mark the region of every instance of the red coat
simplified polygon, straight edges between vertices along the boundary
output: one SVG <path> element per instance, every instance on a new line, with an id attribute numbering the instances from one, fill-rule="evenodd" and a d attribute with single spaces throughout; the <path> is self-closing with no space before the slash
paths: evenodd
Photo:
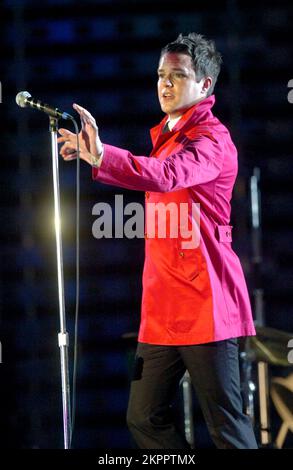
<path id="1" fill-rule="evenodd" d="M 153 344 L 170 345 L 181 345 L 196 344 L 255 334 L 248 292 L 239 259 L 231 247 L 232 229 L 230 225 L 230 201 L 237 173 L 237 152 L 228 131 L 210 111 L 216 98 L 211 96 L 192 107 L 183 115 L 171 132 L 161 134 L 167 117 L 151 131 L 153 145 L 152 158 L 133 155 L 129 152 L 106 144 L 101 168 L 93 170 L 93 178 L 105 183 L 131 189 L 146 191 L 146 231 L 142 305 L 139 341 Z M 155 232 L 149 237 L 149 203 L 172 204 L 179 209 L 184 202 L 188 209 L 188 227 L 196 227 L 195 218 L 200 217 L 199 247 L 184 247 L 186 240 L 180 230 L 177 238 L 172 238 L 170 229 L 165 238 L 159 238 L 155 225 Z M 200 213 L 193 213 L 193 203 L 200 203 Z"/>

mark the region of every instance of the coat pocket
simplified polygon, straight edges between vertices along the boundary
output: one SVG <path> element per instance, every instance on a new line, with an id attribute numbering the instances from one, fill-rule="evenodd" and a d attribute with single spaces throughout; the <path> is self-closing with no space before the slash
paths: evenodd
<path id="1" fill-rule="evenodd" d="M 185 279 L 191 281 L 195 279 L 200 274 L 201 268 L 202 258 L 200 248 L 186 249 L 182 249 L 179 241 L 178 246 L 178 256 L 180 271 Z"/>

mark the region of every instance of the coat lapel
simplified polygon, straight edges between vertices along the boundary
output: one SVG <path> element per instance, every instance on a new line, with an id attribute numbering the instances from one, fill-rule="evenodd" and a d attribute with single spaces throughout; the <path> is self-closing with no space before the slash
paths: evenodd
<path id="1" fill-rule="evenodd" d="M 158 152 L 166 157 L 166 150 L 169 153 L 181 148 L 182 145 L 186 145 L 186 140 L 193 140 L 200 136 L 205 135 L 214 140 L 214 139 L 210 131 L 208 130 L 207 121 L 209 121 L 209 128 L 211 123 L 208 118 L 212 119 L 212 115 L 210 111 L 215 102 L 215 97 L 212 95 L 188 109 L 174 127 L 172 131 L 164 133 L 162 132 L 168 118 L 167 116 L 156 126 L 151 129 L 150 133 L 153 145 L 153 149 L 150 156 L 155 157 Z"/>

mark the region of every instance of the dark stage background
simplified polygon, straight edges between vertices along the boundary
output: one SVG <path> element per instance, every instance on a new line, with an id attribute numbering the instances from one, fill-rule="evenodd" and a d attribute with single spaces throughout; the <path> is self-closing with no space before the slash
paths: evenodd
<path id="1" fill-rule="evenodd" d="M 264 291 L 266 325 L 287 332 L 293 331 L 292 206 L 292 139 L 293 105 L 288 102 L 288 81 L 293 78 L 292 29 L 292 3 L 281 1 L 253 2 L 226 0 L 211 5 L 207 2 L 149 1 L 15 1 L 3 0 L 1 8 L 1 68 L 2 102 L 0 106 L 1 124 L 1 229 L 0 339 L 2 344 L 1 383 L 1 448 L 63 448 L 60 374 L 57 335 L 59 330 L 50 139 L 47 116 L 36 111 L 20 109 L 15 102 L 15 94 L 26 89 L 35 97 L 71 113 L 73 101 L 85 107 L 96 117 L 102 141 L 131 150 L 134 154 L 147 155 L 151 149 L 149 129 L 162 118 L 156 95 L 156 70 L 160 49 L 180 33 L 195 31 L 214 39 L 223 56 L 224 64 L 216 89 L 215 113 L 229 128 L 239 151 L 239 175 L 234 193 L 232 223 L 235 235 L 233 245 L 243 264 L 252 299 L 255 282 L 253 271 L 250 214 L 249 179 L 255 166 L 261 171 L 263 258 L 261 269 L 261 285 Z M 90 167 L 81 163 L 81 263 L 78 378 L 77 383 L 77 412 L 73 446 L 77 448 L 133 448 L 134 444 L 126 427 L 125 418 L 134 345 L 122 335 L 138 331 L 144 246 L 141 239 L 95 239 L 92 234 L 92 205 L 101 201 L 114 205 L 114 194 L 123 194 L 124 202 L 144 202 L 144 193 L 122 190 L 92 182 Z M 72 366 L 75 289 L 75 164 L 60 161 L 67 323 L 71 342 L 70 361 Z M 194 407 L 197 447 L 213 447 L 195 398 Z M 271 402 L 272 430 L 274 440 L 282 421 Z M 271 366 L 270 375 L 286 376 L 292 369 Z M 177 408 L 178 418 L 182 420 L 181 391 L 179 390 Z M 284 447 L 292 447 L 292 438 L 289 434 Z"/>

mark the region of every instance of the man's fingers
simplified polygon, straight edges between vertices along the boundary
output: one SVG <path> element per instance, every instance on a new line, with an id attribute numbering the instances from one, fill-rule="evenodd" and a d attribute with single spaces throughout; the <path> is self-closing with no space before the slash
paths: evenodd
<path id="1" fill-rule="evenodd" d="M 58 137 L 57 141 L 58 143 L 67 142 L 68 141 L 68 137 L 64 136 L 65 137 Z"/>
<path id="2" fill-rule="evenodd" d="M 58 128 L 58 132 L 60 135 L 69 137 L 71 136 L 75 137 L 75 134 L 72 132 L 66 129 L 62 128 L 60 128 L 59 130 Z"/>
<path id="3" fill-rule="evenodd" d="M 79 114 L 81 118 L 84 118 L 86 114 L 86 112 L 85 108 L 84 108 L 80 106 L 75 103 L 74 102 L 73 107 Z"/>
<path id="4" fill-rule="evenodd" d="M 79 112 L 79 109 L 83 108 L 82 107 L 76 103 L 73 103 L 73 107 L 75 110 Z"/>
<path id="5" fill-rule="evenodd" d="M 72 133 L 72 132 L 67 130 L 67 129 L 60 128 L 58 131 L 61 136 L 62 137 L 58 137 L 57 141 L 58 143 L 67 142 L 72 143 L 73 141 L 75 145 L 76 139 L 76 134 Z"/>
<path id="6" fill-rule="evenodd" d="M 75 152 L 76 152 L 76 148 L 68 143 L 65 143 L 60 149 L 60 151 L 59 151 L 62 156 L 66 156 Z"/>
<path id="7" fill-rule="evenodd" d="M 60 153 L 65 154 L 70 154 L 77 151 L 76 150 L 76 149 L 72 147 L 67 145 L 66 143 L 60 150 Z"/>
<path id="8" fill-rule="evenodd" d="M 61 137 L 58 137 L 57 140 L 58 143 L 63 143 L 61 142 L 67 143 L 71 145 L 76 147 L 76 137 L 72 138 L 69 136 L 65 136 Z"/>
<path id="9" fill-rule="evenodd" d="M 76 159 L 77 157 L 77 153 L 73 148 L 72 151 L 68 151 L 60 152 L 61 155 L 63 159 L 67 161 Z"/>
<path id="10" fill-rule="evenodd" d="M 58 137 L 57 142 L 59 143 L 66 142 L 73 143 L 71 142 L 76 142 L 76 136 L 75 134 L 62 128 L 58 130 L 58 131 L 61 136 L 62 137 Z"/>
<path id="11" fill-rule="evenodd" d="M 83 125 L 88 124 L 93 127 L 96 128 L 97 128 L 96 122 L 94 118 L 86 109 L 75 103 L 74 102 L 73 107 L 79 114 Z"/>
<path id="12" fill-rule="evenodd" d="M 74 160 L 77 158 L 77 154 L 75 151 L 75 153 L 63 156 L 62 154 L 62 156 L 65 161 L 69 161 Z"/>
<path id="13" fill-rule="evenodd" d="M 73 107 L 79 114 L 86 112 L 87 112 L 86 109 L 75 103 L 74 102 Z"/>

